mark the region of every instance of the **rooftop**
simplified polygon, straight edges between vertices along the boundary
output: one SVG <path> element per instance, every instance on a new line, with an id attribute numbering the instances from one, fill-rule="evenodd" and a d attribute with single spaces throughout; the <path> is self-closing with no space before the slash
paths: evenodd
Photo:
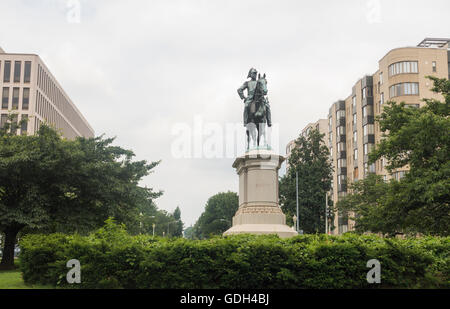
<path id="1" fill-rule="evenodd" d="M 450 42 L 450 38 L 426 38 L 416 46 L 419 46 L 417 47 L 436 48 L 442 48 L 447 44 Z"/>

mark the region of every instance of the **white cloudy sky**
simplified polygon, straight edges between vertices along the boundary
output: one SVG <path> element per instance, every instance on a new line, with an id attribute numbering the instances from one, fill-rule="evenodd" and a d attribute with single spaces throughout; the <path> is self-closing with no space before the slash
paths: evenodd
<path id="1" fill-rule="evenodd" d="M 305 125 L 320 118 L 325 118 L 332 102 L 348 96 L 354 83 L 365 74 L 376 71 L 378 61 L 392 48 L 415 45 L 426 37 L 450 37 L 450 2 L 446 0 L 415 1 L 407 0 L 278 1 L 252 0 L 193 0 L 187 1 L 155 0 L 0 0 L 0 46 L 8 52 L 38 53 L 93 127 L 97 135 L 117 136 L 116 143 L 134 151 L 138 159 L 163 160 L 154 173 L 144 179 L 143 184 L 163 190 L 165 194 L 156 201 L 160 208 L 172 211 L 179 205 L 186 225 L 194 223 L 203 210 L 208 197 L 220 191 L 238 191 L 238 178 L 231 166 L 233 159 L 177 159 L 172 155 L 171 146 L 176 136 L 172 135 L 173 127 L 183 122 L 193 128 L 195 117 L 200 117 L 204 123 L 239 123 L 242 119 L 242 104 L 235 90 L 244 82 L 250 67 L 266 72 L 274 122 L 280 125 L 280 153 L 285 154 L 284 145 L 296 136 Z M 80 23 L 75 23 L 77 2 L 81 10 Z"/>

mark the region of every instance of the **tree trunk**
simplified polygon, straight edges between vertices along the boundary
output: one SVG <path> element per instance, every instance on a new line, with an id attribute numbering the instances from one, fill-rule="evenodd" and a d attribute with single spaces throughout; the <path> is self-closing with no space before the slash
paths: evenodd
<path id="1" fill-rule="evenodd" d="M 16 240 L 17 235 L 20 229 L 16 228 L 7 228 L 5 231 L 5 236 L 2 259 L 0 263 L 0 269 L 4 270 L 5 269 L 14 269 L 14 252 Z"/>

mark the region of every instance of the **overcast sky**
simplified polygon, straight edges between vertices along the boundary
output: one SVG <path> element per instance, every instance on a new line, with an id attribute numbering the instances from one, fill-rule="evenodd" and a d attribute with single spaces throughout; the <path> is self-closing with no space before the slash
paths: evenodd
<path id="1" fill-rule="evenodd" d="M 233 158 L 176 158 L 171 149 L 177 136 L 171 131 L 182 123 L 193 128 L 195 118 L 213 124 L 241 123 L 243 105 L 235 90 L 245 81 L 250 66 L 267 75 L 273 122 L 279 125 L 280 147 L 277 151 L 285 155 L 285 144 L 295 138 L 308 123 L 327 117 L 329 107 L 337 100 L 346 98 L 358 79 L 377 70 L 378 62 L 388 51 L 396 47 L 415 46 L 425 37 L 450 37 L 450 0 L 413 1 L 409 0 L 288 1 L 204 0 L 200 1 L 106 0 L 0 0 L 0 46 L 7 52 L 38 54 L 94 129 L 96 135 L 117 136 L 116 144 L 133 150 L 139 160 L 162 161 L 152 174 L 145 178 L 142 184 L 165 192 L 156 202 L 159 208 L 172 212 L 179 204 L 186 227 L 194 223 L 203 210 L 208 198 L 218 192 L 238 190 L 238 178 L 232 166 Z"/>

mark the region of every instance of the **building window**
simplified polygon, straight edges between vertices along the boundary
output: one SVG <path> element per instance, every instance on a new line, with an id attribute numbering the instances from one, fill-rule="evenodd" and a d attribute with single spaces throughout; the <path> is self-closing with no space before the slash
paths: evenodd
<path id="1" fill-rule="evenodd" d="M 393 173 L 393 175 L 395 180 L 399 181 L 404 177 L 406 172 L 404 171 L 400 171 Z"/>
<path id="2" fill-rule="evenodd" d="M 12 134 L 16 134 L 17 133 L 18 123 L 18 116 L 17 114 L 13 114 L 12 116 L 11 127 L 11 132 Z"/>
<path id="3" fill-rule="evenodd" d="M 21 72 L 21 61 L 15 61 L 14 66 L 14 81 L 15 83 L 19 83 L 20 82 Z"/>
<path id="4" fill-rule="evenodd" d="M 367 105 L 363 107 L 363 117 L 372 116 L 373 114 L 373 106 L 371 105 Z"/>
<path id="5" fill-rule="evenodd" d="M 16 88 L 13 88 L 12 106 L 12 108 L 13 110 L 17 110 L 19 106 L 19 92 L 20 88 L 14 87 Z"/>
<path id="6" fill-rule="evenodd" d="M 29 106 L 29 102 L 30 88 L 23 88 L 22 101 L 22 109 L 24 110 L 28 110 Z"/>
<path id="7" fill-rule="evenodd" d="M 371 135 L 369 134 L 374 134 L 374 124 L 366 124 L 363 128 L 363 132 L 364 136 Z"/>
<path id="8" fill-rule="evenodd" d="M 340 175 L 337 177 L 338 181 L 338 185 L 341 185 L 346 184 L 346 176 L 344 175 Z"/>
<path id="9" fill-rule="evenodd" d="M 359 174 L 358 167 L 356 167 L 353 172 L 353 181 L 358 181 L 359 177 Z"/>
<path id="10" fill-rule="evenodd" d="M 354 153 L 353 157 L 354 161 L 357 161 L 358 159 L 358 149 L 354 149 Z"/>
<path id="11" fill-rule="evenodd" d="M 436 65 L 436 61 L 433 61 L 432 64 L 432 72 L 436 72 L 437 70 Z"/>
<path id="12" fill-rule="evenodd" d="M 6 123 L 8 119 L 8 114 L 1 114 L 0 124 L 0 128 L 3 128 Z"/>
<path id="13" fill-rule="evenodd" d="M 356 130 L 353 134 L 353 139 L 354 145 L 357 145 L 357 132 Z"/>
<path id="14" fill-rule="evenodd" d="M 343 110 L 339 110 L 338 112 L 337 110 L 336 116 L 338 120 L 341 119 L 345 119 L 345 111 Z"/>
<path id="15" fill-rule="evenodd" d="M 346 144 L 347 143 L 341 142 L 337 144 L 337 149 L 338 153 L 344 151 L 346 151 Z"/>
<path id="16" fill-rule="evenodd" d="M 3 88 L 2 99 L 2 109 L 8 109 L 9 101 L 9 87 L 5 87 Z"/>
<path id="17" fill-rule="evenodd" d="M 363 151 L 363 155 L 368 155 L 372 150 L 374 147 L 374 145 L 372 144 L 364 144 Z"/>
<path id="18" fill-rule="evenodd" d="M 414 95 L 419 95 L 419 84 L 417 83 L 400 83 L 394 85 L 390 87 L 390 96 L 391 98 L 399 96 Z"/>
<path id="19" fill-rule="evenodd" d="M 379 81 L 380 85 L 383 85 L 383 72 L 380 72 L 379 75 Z"/>
<path id="20" fill-rule="evenodd" d="M 401 62 L 398 62 L 390 65 L 389 68 L 389 76 L 392 76 L 400 74 L 418 73 L 418 62 L 416 61 L 405 61 Z"/>
<path id="21" fill-rule="evenodd" d="M 5 61 L 4 68 L 4 76 L 3 81 L 6 82 L 10 82 L 11 68 L 11 61 Z"/>
<path id="22" fill-rule="evenodd" d="M 24 83 L 30 83 L 31 75 L 31 61 L 25 61 L 24 78 Z"/>
<path id="23" fill-rule="evenodd" d="M 368 86 L 362 89 L 362 98 L 365 99 L 368 97 L 372 97 L 373 93 L 372 95 L 372 87 Z"/>
<path id="24" fill-rule="evenodd" d="M 338 169 L 347 167 L 346 160 L 347 159 L 339 159 L 337 163 L 338 167 Z"/>
<path id="25" fill-rule="evenodd" d="M 28 116 L 27 114 L 23 114 L 22 116 L 22 120 L 26 120 L 21 123 L 21 133 L 22 135 L 27 134 L 28 124 Z"/>
<path id="26" fill-rule="evenodd" d="M 356 108 L 356 96 L 353 96 L 352 98 L 352 102 L 353 110 L 357 109 Z"/>
<path id="27" fill-rule="evenodd" d="M 369 172 L 371 173 L 375 173 L 375 163 L 374 163 L 370 165 L 369 168 Z"/>

